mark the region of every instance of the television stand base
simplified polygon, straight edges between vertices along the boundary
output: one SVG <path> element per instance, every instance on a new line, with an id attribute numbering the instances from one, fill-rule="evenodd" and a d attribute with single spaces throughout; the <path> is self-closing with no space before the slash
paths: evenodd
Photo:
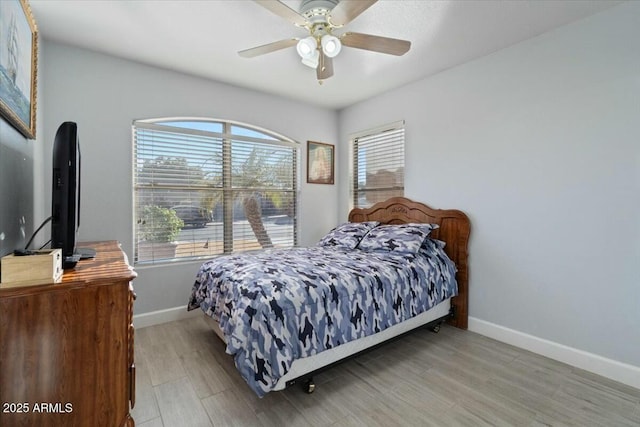
<path id="1" fill-rule="evenodd" d="M 63 261 L 63 269 L 65 270 L 69 269 L 73 269 L 77 263 L 80 259 L 80 255 L 76 253 L 74 253 L 74 254 L 70 256 L 66 256 Z"/>
<path id="2" fill-rule="evenodd" d="M 96 250 L 92 248 L 81 247 L 77 247 L 74 255 L 79 257 L 80 260 L 89 259 L 95 258 L 96 254 Z"/>

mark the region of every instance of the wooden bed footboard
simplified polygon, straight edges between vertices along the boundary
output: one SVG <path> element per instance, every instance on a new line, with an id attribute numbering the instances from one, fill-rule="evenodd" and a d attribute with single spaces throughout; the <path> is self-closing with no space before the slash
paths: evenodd
<path id="1" fill-rule="evenodd" d="M 350 212 L 348 218 L 350 222 L 378 221 L 384 224 L 419 223 L 427 223 L 438 224 L 439 228 L 431 232 L 429 236 L 446 242 L 445 251 L 455 264 L 458 270 L 456 276 L 458 287 L 458 295 L 451 300 L 454 314 L 448 323 L 459 328 L 467 329 L 468 323 L 468 265 L 467 261 L 468 255 L 468 242 L 470 234 L 470 222 L 467 216 L 461 211 L 452 209 L 448 210 L 433 209 L 426 205 L 403 197 L 395 197 L 376 204 L 369 208 L 356 208 Z"/>

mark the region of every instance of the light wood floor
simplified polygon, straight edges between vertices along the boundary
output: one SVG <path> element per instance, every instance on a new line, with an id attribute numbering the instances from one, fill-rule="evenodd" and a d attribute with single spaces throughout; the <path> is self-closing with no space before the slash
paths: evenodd
<path id="1" fill-rule="evenodd" d="M 202 316 L 136 330 L 137 402 L 132 414 L 138 427 L 259 426 L 516 426 L 640 426 L 640 390 L 632 388 L 470 332 L 444 326 L 438 335 L 423 329 L 381 348 L 326 371 L 315 378 L 316 391 L 309 395 L 296 386 L 280 392 L 271 392 L 263 400 L 256 397 L 236 371 L 231 356 L 225 355 L 223 345 L 206 324 Z"/>

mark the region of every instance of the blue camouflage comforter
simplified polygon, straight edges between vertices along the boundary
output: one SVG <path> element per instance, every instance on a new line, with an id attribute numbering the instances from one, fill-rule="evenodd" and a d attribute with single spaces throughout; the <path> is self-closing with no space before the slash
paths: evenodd
<path id="1" fill-rule="evenodd" d="M 444 251 L 441 242 L 428 238 L 418 254 L 387 252 L 370 252 L 322 247 L 265 250 L 260 252 L 224 255 L 204 263 L 199 270 L 188 305 L 189 311 L 198 307 L 218 321 L 227 341 L 227 353 L 234 355 L 236 367 L 258 396 L 262 396 L 274 387 L 280 378 L 286 374 L 294 360 L 312 355 L 350 341 L 376 333 L 425 311 L 457 293 L 455 267 Z"/>

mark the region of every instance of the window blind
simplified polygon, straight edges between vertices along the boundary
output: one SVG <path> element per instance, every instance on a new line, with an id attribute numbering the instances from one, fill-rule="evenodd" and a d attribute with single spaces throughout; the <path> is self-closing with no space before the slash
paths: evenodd
<path id="1" fill-rule="evenodd" d="M 283 137 L 246 125 L 212 121 L 180 121 L 172 120 L 135 121 L 133 127 L 134 177 L 135 263 L 154 263 L 214 256 L 218 254 L 272 247 L 291 247 L 297 245 L 297 186 L 298 144 Z"/>
<path id="2" fill-rule="evenodd" d="M 352 185 L 353 207 L 369 207 L 378 202 L 383 201 L 391 197 L 404 195 L 404 166 L 405 162 L 404 139 L 404 121 L 388 125 L 355 134 L 351 137 L 353 152 L 353 164 L 352 168 L 353 178 Z"/>

